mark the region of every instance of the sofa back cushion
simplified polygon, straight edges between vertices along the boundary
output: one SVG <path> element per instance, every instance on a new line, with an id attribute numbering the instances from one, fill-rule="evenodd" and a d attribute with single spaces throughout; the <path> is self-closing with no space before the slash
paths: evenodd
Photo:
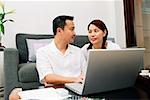
<path id="1" fill-rule="evenodd" d="M 23 33 L 19 33 L 17 34 L 16 35 L 16 46 L 18 50 L 19 54 L 19 63 L 27 63 L 29 60 L 29 52 L 27 42 L 28 39 L 36 39 L 34 40 L 38 39 L 36 40 L 45 39 L 51 39 L 55 37 L 53 35 L 39 34 L 33 34 Z M 71 44 L 78 46 L 79 47 L 81 47 L 85 44 L 89 42 L 88 37 L 83 35 L 77 35 L 75 39 L 74 43 Z"/>
<path id="2" fill-rule="evenodd" d="M 28 39 L 36 39 L 34 40 L 38 39 L 36 40 L 40 39 L 38 40 L 43 39 L 51 39 L 55 37 L 53 35 L 39 34 L 33 34 L 23 33 L 19 33 L 17 34 L 16 35 L 16 46 L 18 50 L 19 54 L 19 63 L 27 63 L 29 60 L 29 52 L 27 42 Z M 77 35 L 75 39 L 74 43 L 72 43 L 72 44 L 81 48 L 84 44 L 89 43 L 89 41 L 87 35 Z M 109 38 L 107 39 L 113 42 L 115 42 L 114 39 L 115 38 Z"/>
<path id="3" fill-rule="evenodd" d="M 28 50 L 27 43 L 26 39 L 49 39 L 55 37 L 52 35 L 47 35 L 43 34 L 45 35 L 41 34 L 29 34 L 23 33 L 20 33 L 16 34 L 16 46 L 18 50 L 19 54 L 19 63 L 27 63 L 28 59 L 28 53 L 29 55 Z"/>
<path id="4" fill-rule="evenodd" d="M 87 36 L 85 35 L 77 35 L 74 41 L 74 43 L 72 43 L 72 44 L 81 48 L 84 44 L 89 43 L 89 40 Z"/>
<path id="5" fill-rule="evenodd" d="M 53 40 L 51 39 L 26 39 L 28 51 L 28 61 L 31 62 L 36 62 L 36 53 L 39 48 L 47 45 L 51 43 L 50 42 Z"/>

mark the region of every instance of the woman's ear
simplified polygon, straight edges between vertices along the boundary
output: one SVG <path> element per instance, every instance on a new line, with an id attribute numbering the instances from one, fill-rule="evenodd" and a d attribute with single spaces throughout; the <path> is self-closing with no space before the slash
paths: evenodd
<path id="1" fill-rule="evenodd" d="M 107 32 L 106 31 L 105 29 L 104 32 L 103 37 L 105 37 Z"/>

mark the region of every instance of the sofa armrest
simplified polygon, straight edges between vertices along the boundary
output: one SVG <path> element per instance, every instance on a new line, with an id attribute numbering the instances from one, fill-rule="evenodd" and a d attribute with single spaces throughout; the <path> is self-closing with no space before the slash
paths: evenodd
<path id="1" fill-rule="evenodd" d="M 4 51 L 4 77 L 5 81 L 4 92 L 5 100 L 8 100 L 8 97 L 12 89 L 16 87 L 19 87 L 18 76 L 18 71 L 19 57 L 18 50 L 14 48 L 6 48 Z"/>

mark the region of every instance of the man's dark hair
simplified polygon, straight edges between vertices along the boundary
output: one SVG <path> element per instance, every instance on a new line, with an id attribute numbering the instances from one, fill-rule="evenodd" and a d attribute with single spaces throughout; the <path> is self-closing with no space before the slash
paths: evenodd
<path id="1" fill-rule="evenodd" d="M 64 15 L 56 17 L 53 21 L 53 32 L 55 36 L 56 34 L 57 28 L 60 28 L 64 29 L 64 27 L 66 24 L 66 20 L 73 20 L 75 18 L 73 16 L 69 16 Z"/>

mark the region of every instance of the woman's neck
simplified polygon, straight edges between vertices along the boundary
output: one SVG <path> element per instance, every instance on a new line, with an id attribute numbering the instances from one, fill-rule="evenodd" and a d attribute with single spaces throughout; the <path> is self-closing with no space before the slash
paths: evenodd
<path id="1" fill-rule="evenodd" d="M 95 44 L 93 44 L 92 49 L 101 49 L 102 47 L 102 42 Z"/>
<path id="2" fill-rule="evenodd" d="M 102 42 L 95 44 L 92 46 L 92 49 L 102 49 Z M 106 41 L 104 46 L 107 47 L 107 43 Z"/>

